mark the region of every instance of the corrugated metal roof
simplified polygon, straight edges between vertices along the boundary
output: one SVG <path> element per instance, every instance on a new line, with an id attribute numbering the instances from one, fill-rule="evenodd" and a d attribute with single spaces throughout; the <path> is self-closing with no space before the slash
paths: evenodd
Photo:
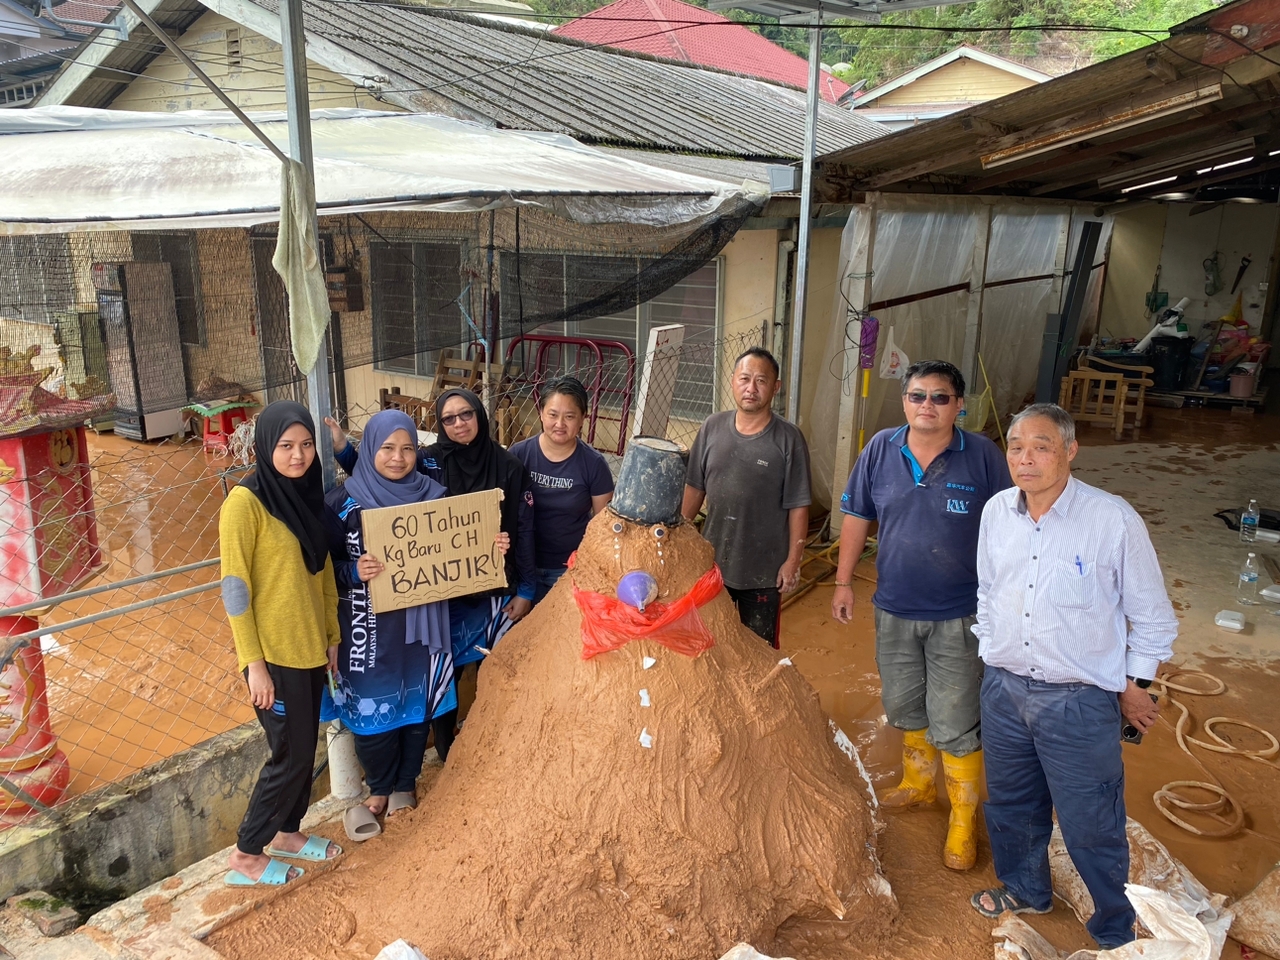
<path id="1" fill-rule="evenodd" d="M 606 50 L 512 25 L 493 24 L 460 14 L 345 2 L 324 3 L 305 0 L 304 15 L 307 30 L 407 80 L 423 109 L 434 109 L 442 97 L 503 127 L 564 133 L 590 143 L 698 152 L 755 159 L 798 159 L 803 151 L 805 95 L 800 91 L 764 81 L 619 51 Z M 818 122 L 818 151 L 825 152 L 862 143 L 884 134 L 882 127 L 823 103 Z M 275 13 L 276 0 L 258 0 L 258 5 Z"/>
<path id="2" fill-rule="evenodd" d="M 1229 177 L 1272 170 L 1280 164 L 1269 152 L 1280 146 L 1275 114 L 1280 112 L 1280 63 L 1270 51 L 1280 45 L 1280 24 L 1275 15 L 1276 0 L 1236 0 L 1170 30 L 1170 39 L 886 136 L 880 140 L 821 156 L 816 190 L 819 199 L 844 203 L 860 192 L 882 190 L 902 192 L 1000 194 L 1097 201 L 1135 199 L 1210 186 Z M 1225 175 L 1206 168 L 1247 155 L 1252 162 Z"/>
<path id="3" fill-rule="evenodd" d="M 640 52 L 662 58 L 718 68 L 740 74 L 778 82 L 802 89 L 807 88 L 808 61 L 756 32 L 713 11 L 679 0 L 618 0 L 553 29 L 555 34 L 593 44 Z M 819 84 L 822 97 L 833 104 L 850 86 L 824 69 Z"/>
<path id="4" fill-rule="evenodd" d="M 803 152 L 805 93 L 766 81 L 620 51 L 600 49 L 538 31 L 448 12 L 362 3 L 305 1 L 304 16 L 308 33 L 326 44 L 310 44 L 309 57 L 332 70 L 346 74 L 341 64 L 325 62 L 324 46 L 335 47 L 389 75 L 383 99 L 409 109 L 487 120 L 505 128 L 563 133 L 589 143 L 770 161 L 796 161 Z M 139 40 L 148 36 L 141 28 L 130 41 L 108 54 L 94 74 L 58 102 L 80 106 L 107 107 L 133 74 L 144 70 L 159 50 Z M 818 122 L 818 152 L 840 150 L 885 135 L 882 126 L 823 103 Z M 242 4 L 200 3 L 196 0 L 162 0 L 153 14 L 160 25 L 183 30 L 207 9 L 215 9 L 234 20 Z M 279 14 L 275 0 L 256 0 L 256 6 L 273 18 Z"/>

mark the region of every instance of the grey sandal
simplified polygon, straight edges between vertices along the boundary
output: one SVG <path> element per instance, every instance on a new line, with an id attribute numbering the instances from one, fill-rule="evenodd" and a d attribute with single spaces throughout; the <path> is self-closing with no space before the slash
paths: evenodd
<path id="1" fill-rule="evenodd" d="M 1004 886 L 980 891 L 971 896 L 971 904 L 975 910 L 984 916 L 993 919 L 997 918 L 1006 911 L 1016 914 L 1046 914 L 1052 912 L 1052 902 L 1047 909 L 1039 909 L 1023 903 L 1010 891 Z M 989 908 L 983 905 L 981 901 L 984 896 L 989 897 L 995 908 Z"/>
<path id="2" fill-rule="evenodd" d="M 343 817 L 344 828 L 348 837 L 355 842 L 361 842 L 377 836 L 383 831 L 374 814 L 364 804 L 360 803 L 348 808 Z"/>
<path id="3" fill-rule="evenodd" d="M 417 802 L 415 794 L 409 791 L 395 791 L 390 794 L 387 806 L 387 814 L 391 815 L 399 811 L 407 809 L 411 810 L 416 808 Z"/>

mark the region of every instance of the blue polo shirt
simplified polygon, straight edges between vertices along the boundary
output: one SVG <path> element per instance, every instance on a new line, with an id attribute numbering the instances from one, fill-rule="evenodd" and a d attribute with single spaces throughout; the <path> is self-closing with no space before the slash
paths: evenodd
<path id="1" fill-rule="evenodd" d="M 878 520 L 877 583 L 873 604 L 895 616 L 910 620 L 941 621 L 976 615 L 977 569 L 977 547 L 983 507 L 994 494 L 1013 485 L 1003 452 L 987 437 L 955 429 L 951 444 L 923 471 L 907 444 L 908 426 L 878 431 L 857 460 L 840 503 L 843 512 L 868 520 Z"/>

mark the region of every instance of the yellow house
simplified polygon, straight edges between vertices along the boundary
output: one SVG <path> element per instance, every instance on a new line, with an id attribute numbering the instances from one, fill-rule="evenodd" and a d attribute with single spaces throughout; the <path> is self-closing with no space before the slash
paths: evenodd
<path id="1" fill-rule="evenodd" d="M 901 129 L 1022 90 L 1050 79 L 1048 75 L 1013 61 L 966 45 L 963 45 L 864 93 L 848 95 L 847 102 L 857 114 L 883 124 L 890 130 Z"/>

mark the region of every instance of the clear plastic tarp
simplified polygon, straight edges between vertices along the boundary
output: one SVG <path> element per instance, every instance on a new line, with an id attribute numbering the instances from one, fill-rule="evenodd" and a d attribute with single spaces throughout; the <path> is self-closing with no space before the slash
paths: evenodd
<path id="1" fill-rule="evenodd" d="M 585 146 L 563 135 L 504 130 L 440 116 L 334 109 L 312 113 L 317 205 L 321 215 L 390 210 L 477 211 L 496 207 L 537 206 L 578 223 L 625 223 L 666 226 L 716 215 L 724 206 L 767 199 L 765 186 L 749 182 L 736 186 L 647 164 Z M 280 163 L 252 132 L 227 112 L 205 111 L 169 114 L 48 107 L 0 112 L 0 233 L 62 233 L 87 230 L 250 226 L 279 219 Z M 287 118 L 278 112 L 253 118 L 267 136 L 288 153 Z"/>
<path id="2" fill-rule="evenodd" d="M 984 392 L 983 366 L 990 379 L 995 413 L 1004 419 L 1030 401 L 1034 393 L 1047 314 L 1059 311 L 1084 220 L 1101 219 L 1104 228 L 1091 273 L 1080 329 L 1082 334 L 1095 328 L 1112 220 L 1068 205 L 964 198 L 881 195 L 876 204 L 855 206 L 843 233 L 834 314 L 806 431 L 810 441 L 816 500 L 830 507 L 842 398 L 861 393 L 856 318 L 851 309 L 866 281 L 857 254 L 866 247 L 874 219 L 871 297 L 872 311 L 881 326 L 868 399 L 855 398 L 854 412 L 868 439 L 878 430 L 903 423 L 899 381 L 879 376 L 879 362 L 892 330 L 893 342 L 913 361 L 944 358 L 965 371 L 970 397 Z M 965 363 L 964 348 L 972 311 L 976 311 L 974 359 Z M 983 263 L 984 220 L 989 217 L 983 277 L 974 277 L 974 267 Z M 852 431 L 856 454 L 858 429 Z M 980 309 L 974 297 L 981 288 Z"/>

